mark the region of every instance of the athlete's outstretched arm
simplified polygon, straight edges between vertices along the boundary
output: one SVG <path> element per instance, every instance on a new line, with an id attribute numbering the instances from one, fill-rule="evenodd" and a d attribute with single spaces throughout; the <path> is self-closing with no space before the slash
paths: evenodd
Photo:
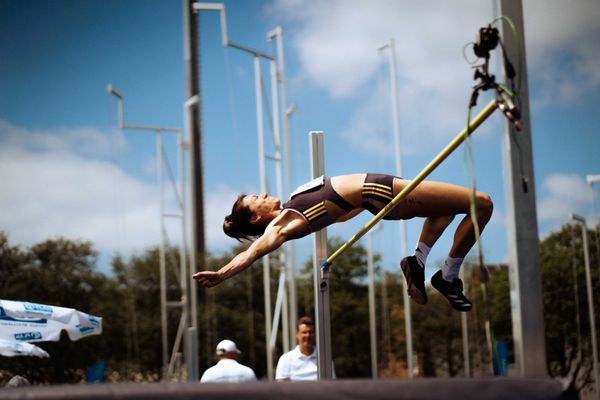
<path id="1" fill-rule="evenodd" d="M 302 217 L 290 212 L 283 212 L 272 221 L 266 228 L 264 234 L 252 243 L 249 248 L 236 256 L 226 265 L 221 268 L 217 271 L 201 271 L 193 275 L 193 278 L 206 287 L 212 287 L 248 268 L 252 263 L 261 257 L 274 251 L 280 247 L 285 241 L 303 236 L 309 232 L 306 229 L 306 224 Z"/>
<path id="2" fill-rule="evenodd" d="M 194 274 L 193 278 L 206 287 L 212 287 L 233 276 L 241 272 L 247 268 L 258 259 L 264 255 L 272 252 L 278 248 L 286 241 L 286 237 L 281 226 L 274 225 L 266 228 L 265 233 L 251 244 L 249 248 L 236 256 L 226 265 L 221 268 L 217 271 L 202 271 Z"/>

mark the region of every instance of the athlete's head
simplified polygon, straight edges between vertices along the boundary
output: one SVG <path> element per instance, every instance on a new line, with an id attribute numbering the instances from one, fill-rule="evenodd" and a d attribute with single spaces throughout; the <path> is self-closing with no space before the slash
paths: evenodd
<path id="1" fill-rule="evenodd" d="M 274 198 L 265 193 L 262 195 L 251 194 L 253 195 L 240 194 L 234 203 L 231 214 L 225 217 L 223 228 L 225 234 L 240 241 L 242 239 L 251 240 L 263 234 L 266 227 L 273 218 L 273 212 L 280 210 L 280 203 L 279 199 Z"/>

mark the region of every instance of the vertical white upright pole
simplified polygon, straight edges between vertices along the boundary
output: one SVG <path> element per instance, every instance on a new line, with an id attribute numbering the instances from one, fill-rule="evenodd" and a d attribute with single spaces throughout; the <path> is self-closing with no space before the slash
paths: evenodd
<path id="1" fill-rule="evenodd" d="M 596 399 L 600 399 L 600 390 L 598 370 L 598 353 L 596 328 L 595 323 L 594 301 L 590 265 L 587 232 L 587 228 L 585 222 L 581 224 L 583 235 L 584 258 L 586 274 L 586 282 L 588 305 L 590 324 L 591 341 L 592 345 L 593 371 L 595 385 Z"/>
<path id="2" fill-rule="evenodd" d="M 160 222 L 161 240 L 159 249 L 160 261 L 160 289 L 161 311 L 161 328 L 162 350 L 163 370 L 162 375 L 165 382 L 167 378 L 166 374 L 168 366 L 168 346 L 167 323 L 167 307 L 166 284 L 166 261 L 164 245 L 165 240 L 164 235 L 164 203 L 162 169 L 162 136 L 160 131 L 156 131 L 157 161 L 157 179 L 159 183 Z"/>
<path id="3" fill-rule="evenodd" d="M 261 82 L 261 68 L 259 56 L 254 56 L 255 84 L 256 106 L 258 150 L 259 154 L 259 175 L 261 190 L 262 193 L 267 192 L 267 184 L 265 162 L 264 133 Z M 263 256 L 263 275 L 264 297 L 265 327 L 265 343 L 267 362 L 267 376 L 269 380 L 273 380 L 273 358 L 269 346 L 269 338 L 271 330 L 271 314 L 272 316 L 270 281 L 270 260 L 268 255 Z"/>
<path id="4" fill-rule="evenodd" d="M 278 83 L 277 70 L 277 65 L 275 60 L 269 60 L 271 80 L 272 112 L 273 124 L 273 141 L 275 153 L 274 158 L 276 165 L 277 198 L 283 199 L 283 164 L 281 148 L 280 116 L 279 107 Z M 282 291 L 283 295 L 282 299 L 283 305 L 280 309 L 281 310 L 282 332 L 282 344 L 283 352 L 287 352 L 290 350 L 289 323 L 289 319 L 287 303 L 286 282 L 287 280 L 286 273 L 286 253 L 282 251 L 279 255 L 279 268 L 280 272 L 286 279 L 283 281 L 278 290 Z M 272 329 L 278 330 L 278 324 L 273 323 Z"/>
<path id="5" fill-rule="evenodd" d="M 600 226 L 597 215 L 596 208 L 596 193 L 592 184 L 600 182 L 600 175 L 587 175 L 586 179 L 590 187 L 591 192 L 592 196 L 592 215 L 593 219 L 592 226 L 595 232 L 595 239 L 599 264 L 600 262 L 600 245 L 599 241 L 600 233 Z"/>
<path id="6" fill-rule="evenodd" d="M 194 369 L 192 377 L 189 381 L 195 376 L 198 377 L 199 364 L 199 360 L 197 351 L 199 342 L 197 328 L 197 307 L 196 284 L 191 277 L 194 272 L 192 264 L 187 262 L 187 251 L 188 247 L 186 225 L 186 208 L 187 200 L 186 200 L 185 160 L 186 145 L 182 133 L 178 133 L 177 136 L 179 148 L 178 155 L 179 195 L 179 205 L 181 213 L 181 242 L 179 247 L 180 265 L 181 274 L 188 277 L 188 280 L 192 280 L 189 284 L 191 300 L 191 314 L 192 325 L 189 329 L 190 336 L 189 340 L 193 341 L 192 348 L 194 349 L 192 363 Z"/>
<path id="7" fill-rule="evenodd" d="M 287 102 L 285 71 L 285 65 L 283 43 L 283 32 L 282 27 L 278 26 L 267 34 L 268 40 L 276 39 L 277 58 L 277 74 L 280 85 L 280 109 L 283 117 L 282 120 L 284 137 L 283 144 L 283 153 L 285 177 L 284 179 L 285 185 L 284 192 L 287 197 L 291 192 L 291 166 L 290 141 L 289 116 Z M 295 339 L 295 322 L 298 318 L 297 313 L 297 304 L 295 278 L 295 246 L 293 240 L 284 245 L 286 257 L 285 257 L 288 285 L 289 311 L 288 315 L 289 321 L 289 340 L 292 344 Z"/>
<path id="8" fill-rule="evenodd" d="M 197 191 L 192 188 L 190 195 L 192 197 L 190 208 L 191 220 L 188 220 L 186 212 L 186 198 L 185 183 L 182 172 L 182 211 L 183 215 L 182 226 L 182 231 L 184 244 L 184 251 L 188 250 L 189 262 L 185 265 L 180 265 L 182 276 L 187 274 L 184 272 L 189 269 L 188 280 L 193 280 L 192 275 L 197 265 L 197 261 L 198 256 L 203 257 L 197 253 L 197 243 L 196 239 L 197 234 L 194 229 L 195 223 L 196 208 L 194 195 Z M 187 142 L 182 139 L 181 146 L 182 153 L 186 147 L 190 153 L 189 162 L 191 165 L 196 158 L 192 154 L 191 143 L 193 142 L 194 110 L 199 105 L 200 97 L 197 93 L 185 100 L 184 107 L 184 113 L 187 136 Z M 190 292 L 191 296 L 192 312 L 195 314 L 191 316 L 192 327 L 197 327 L 197 308 L 196 282 L 190 282 L 189 289 L 193 288 Z M 192 373 L 196 372 L 196 376 L 190 375 L 191 379 L 196 380 L 198 379 L 197 373 L 199 369 L 199 358 L 196 352 L 191 359 Z M 187 242 L 188 232 L 190 235 L 190 245 L 188 249 Z M 190 221 L 190 229 L 186 230 L 186 221 Z M 187 313 L 187 307 L 183 307 L 182 314 Z M 199 343 L 198 334 L 192 338 Z M 194 180 L 193 176 L 196 172 L 192 172 L 190 176 L 190 180 Z M 198 347 L 197 342 L 193 347 Z M 189 167 L 192 171 L 194 167 Z M 181 260 L 185 260 L 183 256 Z"/>
<path id="9" fill-rule="evenodd" d="M 401 155 L 401 147 L 398 106 L 397 79 L 397 74 L 395 48 L 395 40 L 391 38 L 389 44 L 382 46 L 382 48 L 389 47 L 390 80 L 391 88 L 392 113 L 395 150 L 396 175 L 402 178 L 403 174 Z M 411 303 L 408 294 L 406 281 L 402 279 L 403 289 L 403 299 L 405 311 L 405 328 L 407 355 L 407 366 L 409 379 L 413 379 L 414 363 L 412 332 L 412 318 Z M 401 257 L 408 256 L 407 233 L 406 221 L 400 220 L 400 230 L 402 254 Z"/>
<path id="10" fill-rule="evenodd" d="M 327 257 L 327 232 L 326 228 L 314 234 L 313 270 L 314 282 L 317 344 L 318 360 L 318 372 L 319 380 L 332 379 L 331 330 L 330 305 L 328 274 L 328 270 L 321 267 L 322 263 Z M 324 155 L 323 132 L 317 132 L 313 131 L 309 133 L 309 142 L 311 162 L 311 175 L 314 178 L 324 175 Z"/>
<path id="11" fill-rule="evenodd" d="M 378 379 L 378 374 L 377 363 L 378 365 L 377 352 L 376 323 L 375 316 L 375 300 L 374 279 L 373 242 L 372 237 L 376 230 L 384 226 L 380 224 L 375 228 L 368 232 L 367 237 L 367 252 L 368 256 L 367 260 L 368 278 L 368 288 L 369 310 L 370 345 L 371 361 L 371 367 L 372 379 Z"/>

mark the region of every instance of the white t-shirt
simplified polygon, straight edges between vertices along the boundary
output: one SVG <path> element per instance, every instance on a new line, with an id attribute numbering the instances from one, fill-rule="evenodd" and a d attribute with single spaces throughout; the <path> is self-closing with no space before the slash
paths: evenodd
<path id="1" fill-rule="evenodd" d="M 293 350 L 283 354 L 279 359 L 276 369 L 275 380 L 290 380 L 294 381 L 307 380 L 318 380 L 318 363 L 316 351 L 314 349 L 313 352 L 310 356 L 303 355 L 297 345 Z"/>
<path id="2" fill-rule="evenodd" d="M 200 382 L 235 382 L 256 381 L 257 379 L 255 374 L 252 369 L 239 363 L 235 360 L 231 359 L 222 359 L 215 365 L 207 369 L 201 377 Z"/>

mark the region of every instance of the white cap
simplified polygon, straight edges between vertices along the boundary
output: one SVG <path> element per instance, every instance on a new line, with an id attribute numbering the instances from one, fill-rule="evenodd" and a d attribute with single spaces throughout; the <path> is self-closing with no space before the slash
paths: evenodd
<path id="1" fill-rule="evenodd" d="M 234 342 L 230 340 L 224 339 L 226 340 L 223 340 L 217 345 L 216 350 L 216 354 L 218 355 L 222 355 L 226 353 L 235 353 L 239 354 L 241 353 Z"/>

